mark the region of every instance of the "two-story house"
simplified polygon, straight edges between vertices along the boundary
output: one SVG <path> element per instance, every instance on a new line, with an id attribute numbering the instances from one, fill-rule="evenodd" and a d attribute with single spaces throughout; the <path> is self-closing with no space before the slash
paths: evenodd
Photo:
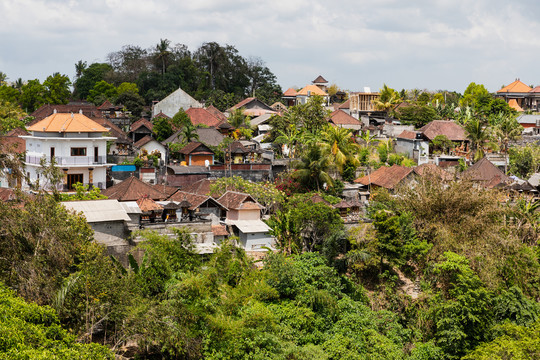
<path id="1" fill-rule="evenodd" d="M 62 183 L 58 185 L 58 190 L 72 190 L 75 183 L 87 184 L 104 189 L 106 185 L 106 168 L 114 164 L 107 164 L 107 141 L 112 141 L 117 138 L 106 136 L 109 130 L 81 113 L 53 113 L 53 114 L 27 128 L 31 135 L 19 136 L 26 140 L 26 154 L 25 163 L 29 183 L 25 184 L 27 186 L 31 185 L 48 186 L 44 179 L 40 179 L 41 160 L 44 159 L 48 165 L 53 157 L 64 175 Z"/>

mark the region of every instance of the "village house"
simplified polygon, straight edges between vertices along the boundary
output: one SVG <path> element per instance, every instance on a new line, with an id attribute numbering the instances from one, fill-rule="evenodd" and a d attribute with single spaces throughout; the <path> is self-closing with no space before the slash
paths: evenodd
<path id="1" fill-rule="evenodd" d="M 509 105 L 518 111 L 523 111 L 523 108 L 530 108 L 529 95 L 533 94 L 533 98 L 535 93 L 530 93 L 533 89 L 527 85 L 520 81 L 520 79 L 516 79 L 515 81 L 508 85 L 502 88 L 496 92 L 495 97 L 501 98 L 505 100 Z"/>
<path id="2" fill-rule="evenodd" d="M 266 248 L 273 248 L 274 244 L 274 238 L 269 234 L 270 230 L 269 226 L 260 219 L 262 206 L 248 194 L 230 191 L 226 191 L 217 201 L 228 209 L 226 217 L 225 224 L 232 228 L 232 233 L 239 237 L 240 245 L 247 251 L 266 251 Z"/>
<path id="3" fill-rule="evenodd" d="M 338 109 L 331 114 L 328 120 L 330 124 L 334 126 L 341 127 L 352 130 L 356 135 L 360 132 L 362 128 L 362 123 L 357 119 L 349 115 L 343 111 Z"/>
<path id="4" fill-rule="evenodd" d="M 214 152 L 207 146 L 199 142 L 191 142 L 179 151 L 183 156 L 185 162 L 187 166 L 202 166 L 206 167 L 214 164 Z"/>
<path id="5" fill-rule="evenodd" d="M 204 106 L 202 104 L 193 98 L 183 90 L 180 88 L 170 94 L 162 100 L 154 104 L 152 108 L 152 117 L 154 117 L 160 113 L 162 113 L 171 118 L 182 108 L 186 111 L 191 108 L 201 108 Z"/>
<path id="6" fill-rule="evenodd" d="M 129 134 L 129 135 L 134 144 L 146 136 L 152 136 L 153 132 L 153 124 L 149 121 L 143 118 L 142 118 L 131 124 Z"/>
<path id="7" fill-rule="evenodd" d="M 164 164 L 166 162 L 167 150 L 165 146 L 156 140 L 152 137 L 148 135 L 134 143 L 134 147 L 138 150 L 139 157 L 145 150 L 149 154 L 159 154 L 161 160 Z"/>
<path id="8" fill-rule="evenodd" d="M 29 181 L 26 186 L 40 186 L 40 161 L 44 158 L 47 164 L 54 160 L 59 168 L 63 171 L 64 179 L 58 190 L 72 190 L 75 183 L 81 183 L 104 189 L 106 185 L 106 169 L 114 164 L 107 164 L 107 141 L 115 141 L 114 137 L 103 136 L 109 130 L 80 113 L 55 113 L 27 128 L 31 135 L 20 135 L 26 142 L 26 152 L 25 163 Z"/>

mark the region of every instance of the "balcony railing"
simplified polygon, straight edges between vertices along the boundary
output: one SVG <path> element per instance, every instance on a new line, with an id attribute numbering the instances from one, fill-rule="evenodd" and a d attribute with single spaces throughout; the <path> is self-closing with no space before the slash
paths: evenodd
<path id="1" fill-rule="evenodd" d="M 56 164 L 59 166 L 89 165 L 107 164 L 106 156 L 71 156 L 67 157 L 55 156 Z M 43 157 L 27 155 L 26 158 L 26 163 L 35 164 L 40 164 L 40 162 Z M 47 163 L 50 163 L 51 159 L 50 157 L 45 157 Z"/>

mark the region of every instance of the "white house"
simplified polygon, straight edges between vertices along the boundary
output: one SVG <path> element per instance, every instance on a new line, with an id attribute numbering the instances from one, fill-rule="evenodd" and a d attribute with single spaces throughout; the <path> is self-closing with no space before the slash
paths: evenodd
<path id="1" fill-rule="evenodd" d="M 30 184 L 25 184 L 25 188 L 31 185 L 48 186 L 40 176 L 40 162 L 42 158 L 49 164 L 54 157 L 58 167 L 62 170 L 64 175 L 63 181 L 58 190 L 72 190 L 75 183 L 89 184 L 102 189 L 106 188 L 106 168 L 113 165 L 107 163 L 107 142 L 117 138 L 104 136 L 109 130 L 81 113 L 54 113 L 28 128 L 30 135 L 23 135 L 19 137 L 26 139 L 26 153 L 25 164 Z"/>
<path id="2" fill-rule="evenodd" d="M 193 98 L 188 94 L 180 88 L 179 88 L 159 102 L 153 105 L 152 112 L 153 117 L 160 113 L 164 114 L 171 118 L 182 108 L 187 111 L 190 108 L 203 108 L 202 104 Z"/>

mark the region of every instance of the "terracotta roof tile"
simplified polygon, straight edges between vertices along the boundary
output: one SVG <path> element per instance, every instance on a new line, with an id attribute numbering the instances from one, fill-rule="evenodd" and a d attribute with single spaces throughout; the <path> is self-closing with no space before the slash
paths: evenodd
<path id="1" fill-rule="evenodd" d="M 210 149 L 205 145 L 199 142 L 191 142 L 188 144 L 178 152 L 185 155 L 192 154 L 213 154 L 213 151 Z"/>
<path id="2" fill-rule="evenodd" d="M 137 203 L 142 212 L 146 212 L 155 211 L 159 211 L 163 210 L 163 206 L 159 204 L 158 204 L 153 200 L 147 196 L 143 196 L 142 198 L 136 200 Z"/>
<path id="3" fill-rule="evenodd" d="M 441 135 L 445 135 L 449 140 L 454 141 L 463 141 L 467 140 L 466 132 L 461 126 L 453 121 L 435 120 L 422 127 L 419 131 L 430 140 L 433 140 L 436 136 Z"/>
<path id="4" fill-rule="evenodd" d="M 27 128 L 28 131 L 45 132 L 107 132 L 108 130 L 96 122 L 82 114 L 76 113 L 57 113 L 51 115 L 31 126 Z"/>
<path id="5" fill-rule="evenodd" d="M 170 119 L 170 117 L 162 112 L 161 110 L 159 113 L 153 116 L 153 118 L 157 118 L 155 117 L 161 118 L 165 118 Z"/>
<path id="6" fill-rule="evenodd" d="M 228 150 L 229 150 L 231 154 L 243 154 L 250 153 L 250 151 L 245 147 L 244 147 L 240 141 L 235 141 L 229 145 Z"/>
<path id="7" fill-rule="evenodd" d="M 322 83 L 320 84 L 327 83 L 329 82 L 325 79 L 320 74 L 316 79 L 311 82 L 315 84 Z"/>
<path id="8" fill-rule="evenodd" d="M 227 117 L 219 110 L 212 105 L 210 105 L 205 109 L 213 115 L 220 120 L 224 122 L 227 122 Z"/>
<path id="9" fill-rule="evenodd" d="M 296 97 L 297 93 L 298 94 L 296 90 L 292 88 L 290 88 L 286 90 L 283 94 L 283 96 L 288 97 Z"/>
<path id="10" fill-rule="evenodd" d="M 215 183 L 215 180 L 203 179 L 200 180 L 193 183 L 182 187 L 181 190 L 185 191 L 186 192 L 192 193 L 200 195 L 209 195 L 210 193 L 210 186 Z"/>
<path id="11" fill-rule="evenodd" d="M 402 133 L 397 136 L 397 138 L 413 140 L 416 139 L 416 134 L 418 134 L 414 131 L 404 130 Z"/>
<path id="12" fill-rule="evenodd" d="M 134 142 L 134 147 L 139 148 L 139 149 L 145 145 L 152 141 L 158 141 L 148 135 L 146 135 L 135 143 Z"/>
<path id="13" fill-rule="evenodd" d="M 185 112 L 190 118 L 191 121 L 194 126 L 203 125 L 214 128 L 218 126 L 222 121 L 206 109 L 202 108 L 190 108 Z"/>
<path id="14" fill-rule="evenodd" d="M 535 87 L 528 92 L 532 93 L 540 93 L 540 86 L 537 86 Z"/>
<path id="15" fill-rule="evenodd" d="M 468 168 L 461 174 L 461 178 L 472 181 L 487 182 L 487 183 L 492 182 L 494 178 L 498 178 L 498 182 L 504 181 L 502 182 L 510 181 L 510 178 L 506 175 L 498 168 L 485 157 L 480 160 Z"/>
<path id="16" fill-rule="evenodd" d="M 340 104 L 338 108 L 341 109 L 349 109 L 350 107 L 350 99 L 349 99 L 344 102 L 345 103 Z"/>
<path id="17" fill-rule="evenodd" d="M 223 205 L 220 201 L 206 195 L 202 195 L 178 190 L 167 199 L 167 200 L 176 202 L 180 203 L 185 201 L 190 204 L 189 210 L 194 210 L 198 208 L 208 202 L 218 207 L 221 207 L 227 210 L 227 207 Z"/>
<path id="18" fill-rule="evenodd" d="M 10 188 L 0 188 L 0 201 L 5 202 L 15 200 L 17 197 L 15 190 L 14 190 Z"/>
<path id="19" fill-rule="evenodd" d="M 335 110 L 330 116 L 330 121 L 335 124 L 338 125 L 352 125 L 361 126 L 362 124 L 360 121 L 348 114 L 342 110 Z"/>
<path id="20" fill-rule="evenodd" d="M 148 130 L 152 131 L 153 127 L 153 125 L 151 122 L 144 118 L 142 118 L 138 120 L 131 124 L 130 128 L 130 132 L 133 132 L 143 126 L 147 128 Z"/>
<path id="21" fill-rule="evenodd" d="M 497 91 L 498 94 L 503 93 L 527 93 L 532 90 L 532 88 L 522 82 L 518 79 L 517 80 Z"/>
<path id="22" fill-rule="evenodd" d="M 105 100 L 103 104 L 96 108 L 99 110 L 107 110 L 115 107 L 109 100 Z"/>
<path id="23" fill-rule="evenodd" d="M 162 192 L 159 191 L 153 186 L 144 182 L 133 176 L 117 184 L 102 191 L 102 194 L 106 196 L 110 199 L 115 199 L 119 201 L 135 201 L 147 195 L 154 200 L 163 200 L 168 196 Z"/>
<path id="24" fill-rule="evenodd" d="M 414 168 L 414 172 L 418 175 L 423 177 L 426 176 L 433 176 L 439 179 L 446 181 L 450 181 L 453 179 L 453 175 L 434 164 L 423 164 Z"/>
<path id="25" fill-rule="evenodd" d="M 298 91 L 298 95 L 308 96 L 308 91 L 309 91 L 311 95 L 317 95 L 324 96 L 328 96 L 328 94 L 315 85 L 307 85 L 302 89 Z"/>
<path id="26" fill-rule="evenodd" d="M 383 187 L 387 189 L 393 189 L 412 172 L 414 172 L 412 168 L 405 167 L 398 165 L 394 165 L 390 167 L 383 166 L 372 173 L 363 177 L 354 180 L 355 183 L 359 183 L 363 185 L 373 185 Z"/>
<path id="27" fill-rule="evenodd" d="M 26 150 L 26 140 L 17 136 L 0 136 L 0 152 L 14 151 L 12 152 L 16 153 L 21 154 L 25 152 Z"/>
<path id="28" fill-rule="evenodd" d="M 229 209 L 242 209 L 242 204 L 246 202 L 250 202 L 254 203 L 258 205 L 255 199 L 248 194 L 244 193 L 237 192 L 231 191 L 226 191 L 218 200 L 219 202 Z"/>
<path id="29" fill-rule="evenodd" d="M 523 112 L 524 111 L 523 108 L 520 107 L 516 99 L 510 99 L 508 102 L 509 107 L 510 107 L 519 112 Z"/>
<path id="30" fill-rule="evenodd" d="M 30 126 L 42 120 L 51 115 L 56 111 L 58 113 L 78 113 L 82 112 L 82 114 L 99 123 L 98 119 L 103 119 L 103 114 L 98 110 L 96 106 L 90 103 L 84 102 L 82 103 L 71 103 L 64 105 L 51 105 L 47 104 L 42 106 L 30 114 L 30 116 L 34 117 L 34 120 L 26 125 Z"/>
<path id="31" fill-rule="evenodd" d="M 212 225 L 211 228 L 214 236 L 228 236 L 229 234 L 225 225 Z"/>

